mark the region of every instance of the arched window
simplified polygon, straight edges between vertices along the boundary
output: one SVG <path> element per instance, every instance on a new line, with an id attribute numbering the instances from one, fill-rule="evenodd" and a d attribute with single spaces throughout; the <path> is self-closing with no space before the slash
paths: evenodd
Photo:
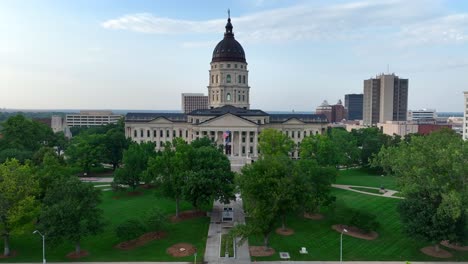
<path id="1" fill-rule="evenodd" d="M 229 93 L 227 93 L 226 99 L 227 101 L 231 101 L 231 94 Z"/>
<path id="2" fill-rule="evenodd" d="M 229 83 L 231 83 L 231 75 L 229 74 L 227 74 L 226 78 L 226 82 Z"/>
<path id="3" fill-rule="evenodd" d="M 214 83 L 214 75 L 212 75 L 211 82 Z"/>
<path id="4" fill-rule="evenodd" d="M 241 83 L 241 75 L 238 75 L 238 83 Z"/>
<path id="5" fill-rule="evenodd" d="M 243 81 L 244 85 L 246 83 L 246 79 L 244 74 L 243 76 Z"/>
<path id="6" fill-rule="evenodd" d="M 216 75 L 216 83 L 218 83 L 218 75 Z"/>

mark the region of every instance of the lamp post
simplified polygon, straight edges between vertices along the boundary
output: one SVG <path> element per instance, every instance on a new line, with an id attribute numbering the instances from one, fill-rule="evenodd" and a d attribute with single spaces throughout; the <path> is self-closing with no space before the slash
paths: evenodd
<path id="1" fill-rule="evenodd" d="M 340 236 L 340 263 L 342 263 L 342 243 L 343 233 L 347 233 L 348 231 L 347 229 L 343 228 Z"/>
<path id="2" fill-rule="evenodd" d="M 43 247 L 43 264 L 46 264 L 45 253 L 45 235 L 43 235 L 40 231 L 36 230 L 32 233 L 34 234 L 38 234 L 42 237 Z"/>

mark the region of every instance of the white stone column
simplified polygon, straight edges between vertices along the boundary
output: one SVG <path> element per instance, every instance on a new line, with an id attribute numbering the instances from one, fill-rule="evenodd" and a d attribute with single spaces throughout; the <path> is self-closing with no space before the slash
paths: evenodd
<path id="1" fill-rule="evenodd" d="M 243 156 L 242 155 L 242 130 L 239 130 L 238 132 L 239 136 L 238 140 L 239 140 L 238 144 L 239 148 L 238 149 L 239 157 Z"/>
<path id="2" fill-rule="evenodd" d="M 257 157 L 258 157 L 258 131 L 255 131 L 254 134 L 254 144 L 253 148 L 254 146 L 253 152 L 254 150 L 254 156 Z"/>
<path id="3" fill-rule="evenodd" d="M 231 157 L 235 156 L 234 155 L 234 143 L 235 135 L 235 131 L 231 131 L 231 143 L 230 141 L 231 145 L 230 143 L 231 153 Z"/>
<path id="4" fill-rule="evenodd" d="M 216 147 L 218 146 L 218 132 L 220 131 L 216 130 L 214 131 L 215 133 L 215 138 L 214 139 Z"/>
<path id="5" fill-rule="evenodd" d="M 252 154 L 248 153 L 250 152 L 250 131 L 246 131 L 246 157 L 248 157 Z"/>

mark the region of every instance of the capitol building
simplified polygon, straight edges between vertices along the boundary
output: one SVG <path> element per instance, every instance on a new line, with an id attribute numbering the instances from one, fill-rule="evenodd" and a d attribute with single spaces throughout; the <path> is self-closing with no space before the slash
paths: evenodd
<path id="1" fill-rule="evenodd" d="M 236 170 L 258 158 L 258 142 L 260 133 L 265 129 L 276 129 L 291 137 L 298 147 L 304 137 L 315 134 L 323 134 L 326 130 L 328 121 L 324 115 L 304 114 L 270 114 L 258 109 L 251 109 L 248 65 L 243 47 L 234 37 L 233 28 L 230 17 L 228 18 L 223 39 L 215 47 L 212 55 L 209 72 L 208 95 L 209 109 L 198 109 L 186 114 L 182 113 L 128 113 L 125 118 L 125 135 L 136 142 L 155 142 L 157 150 L 161 150 L 165 142 L 170 141 L 177 137 L 181 138 L 188 142 L 201 137 L 207 137 L 223 148 L 230 160 L 232 167 Z M 297 158 L 300 154 L 296 150 L 291 154 L 292 158 Z"/>

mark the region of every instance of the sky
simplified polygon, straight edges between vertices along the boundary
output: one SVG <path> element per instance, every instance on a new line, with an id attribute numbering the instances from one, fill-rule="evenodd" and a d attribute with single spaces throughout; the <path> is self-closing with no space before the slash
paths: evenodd
<path id="1" fill-rule="evenodd" d="M 344 93 L 363 93 L 363 80 L 388 72 L 409 79 L 409 109 L 431 108 L 440 111 L 463 111 L 463 91 L 468 91 L 468 1 L 450 0 L 321 0 L 313 1 L 291 0 L 184 1 L 98 0 L 65 1 L 59 0 L 17 0 L 0 2 L 0 108 L 47 109 L 94 109 L 181 110 L 181 93 L 190 92 L 207 93 L 211 57 L 213 49 L 222 38 L 229 8 L 236 38 L 244 48 L 249 66 L 250 103 L 252 108 L 274 111 L 313 111 L 324 100 L 333 103 L 344 99 Z"/>

